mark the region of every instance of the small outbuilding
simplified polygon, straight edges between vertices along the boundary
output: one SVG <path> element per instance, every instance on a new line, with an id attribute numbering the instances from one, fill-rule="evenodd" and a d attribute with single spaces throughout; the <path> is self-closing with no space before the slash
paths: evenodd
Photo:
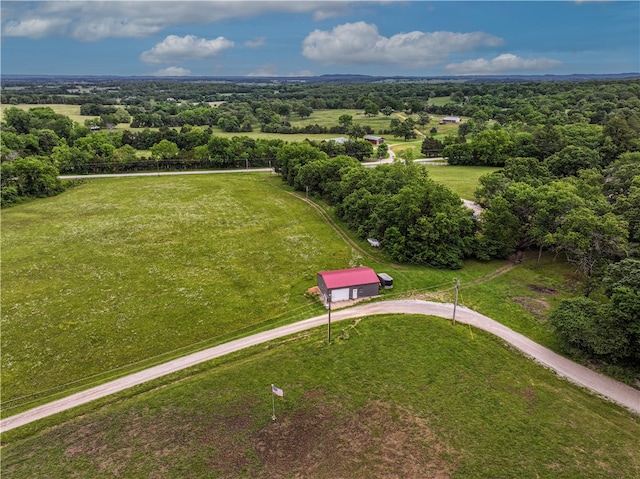
<path id="1" fill-rule="evenodd" d="M 380 247 L 380 243 L 378 239 L 372 238 L 368 238 L 367 241 L 372 247 Z"/>
<path id="2" fill-rule="evenodd" d="M 461 118 L 457 117 L 444 117 L 440 120 L 440 124 L 455 123 L 459 123 L 461 122 Z"/>
<path id="3" fill-rule="evenodd" d="M 364 135 L 364 140 L 369 142 L 374 145 L 377 146 L 385 142 L 385 140 L 383 137 L 372 135 Z"/>
<path id="4" fill-rule="evenodd" d="M 368 267 L 361 267 L 357 268 L 319 272 L 317 276 L 318 287 L 326 301 L 336 302 L 367 297 L 377 296 L 379 293 L 380 280 L 373 269 Z"/>
<path id="5" fill-rule="evenodd" d="M 393 287 L 393 278 L 387 274 L 385 273 L 378 273 L 377 275 L 379 279 L 381 286 L 385 289 L 392 289 Z"/>

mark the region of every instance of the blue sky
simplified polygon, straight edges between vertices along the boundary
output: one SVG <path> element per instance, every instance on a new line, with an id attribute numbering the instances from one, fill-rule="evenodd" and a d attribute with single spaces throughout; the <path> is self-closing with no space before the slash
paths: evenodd
<path id="1" fill-rule="evenodd" d="M 485 74 L 590 74 L 640 72 L 640 2 L 636 1 L 438 1 L 352 1 L 153 1 L 149 0 L 109 1 L 1 1 L 2 26 L 1 69 L 4 74 L 95 75 L 285 76 L 300 76 L 330 74 L 404 75 L 423 76 Z"/>

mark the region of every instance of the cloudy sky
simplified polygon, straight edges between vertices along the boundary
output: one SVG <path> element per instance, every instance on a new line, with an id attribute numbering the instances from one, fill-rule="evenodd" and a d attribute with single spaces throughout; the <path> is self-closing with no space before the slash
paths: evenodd
<path id="1" fill-rule="evenodd" d="M 383 1 L 222 1 L 131 0 L 125 1 L 1 1 L 1 66 L 3 74 L 97 75 L 279 76 L 303 76 L 336 73 L 347 74 L 431 76 L 435 75 L 617 73 L 640 71 L 640 2 L 636 1 Z"/>

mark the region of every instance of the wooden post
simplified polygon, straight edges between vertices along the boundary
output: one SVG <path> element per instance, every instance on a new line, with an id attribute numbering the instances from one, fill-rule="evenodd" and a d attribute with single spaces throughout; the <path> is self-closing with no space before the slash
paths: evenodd
<path id="1" fill-rule="evenodd" d="M 459 279 L 455 279 L 456 283 L 455 298 L 454 307 L 453 311 L 452 324 L 455 325 L 455 318 L 457 306 L 458 298 L 459 291 L 460 281 Z"/>
<path id="2" fill-rule="evenodd" d="M 327 341 L 329 345 L 331 341 L 331 292 L 329 289 L 328 294 L 328 303 L 327 307 L 328 311 L 328 324 Z"/>

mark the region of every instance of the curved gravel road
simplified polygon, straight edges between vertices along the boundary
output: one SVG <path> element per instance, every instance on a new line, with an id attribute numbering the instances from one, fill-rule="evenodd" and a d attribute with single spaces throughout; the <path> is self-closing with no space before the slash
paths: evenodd
<path id="1" fill-rule="evenodd" d="M 6 431 L 72 408 L 191 366 L 252 346 L 285 336 L 326 324 L 327 314 L 319 316 L 259 333 L 198 352 L 168 362 L 69 396 L 6 418 L 0 421 L 0 431 Z M 456 321 L 474 326 L 497 336 L 509 343 L 537 362 L 554 371 L 560 376 L 565 378 L 596 393 L 604 398 L 623 406 L 640 415 L 640 391 L 575 363 L 559 355 L 501 324 L 481 314 L 467 308 L 458 306 L 456 312 Z M 350 308 L 332 311 L 332 322 L 379 314 L 395 314 L 399 313 L 431 315 L 451 319 L 453 312 L 453 305 L 419 300 L 392 300 L 358 305 Z"/>

